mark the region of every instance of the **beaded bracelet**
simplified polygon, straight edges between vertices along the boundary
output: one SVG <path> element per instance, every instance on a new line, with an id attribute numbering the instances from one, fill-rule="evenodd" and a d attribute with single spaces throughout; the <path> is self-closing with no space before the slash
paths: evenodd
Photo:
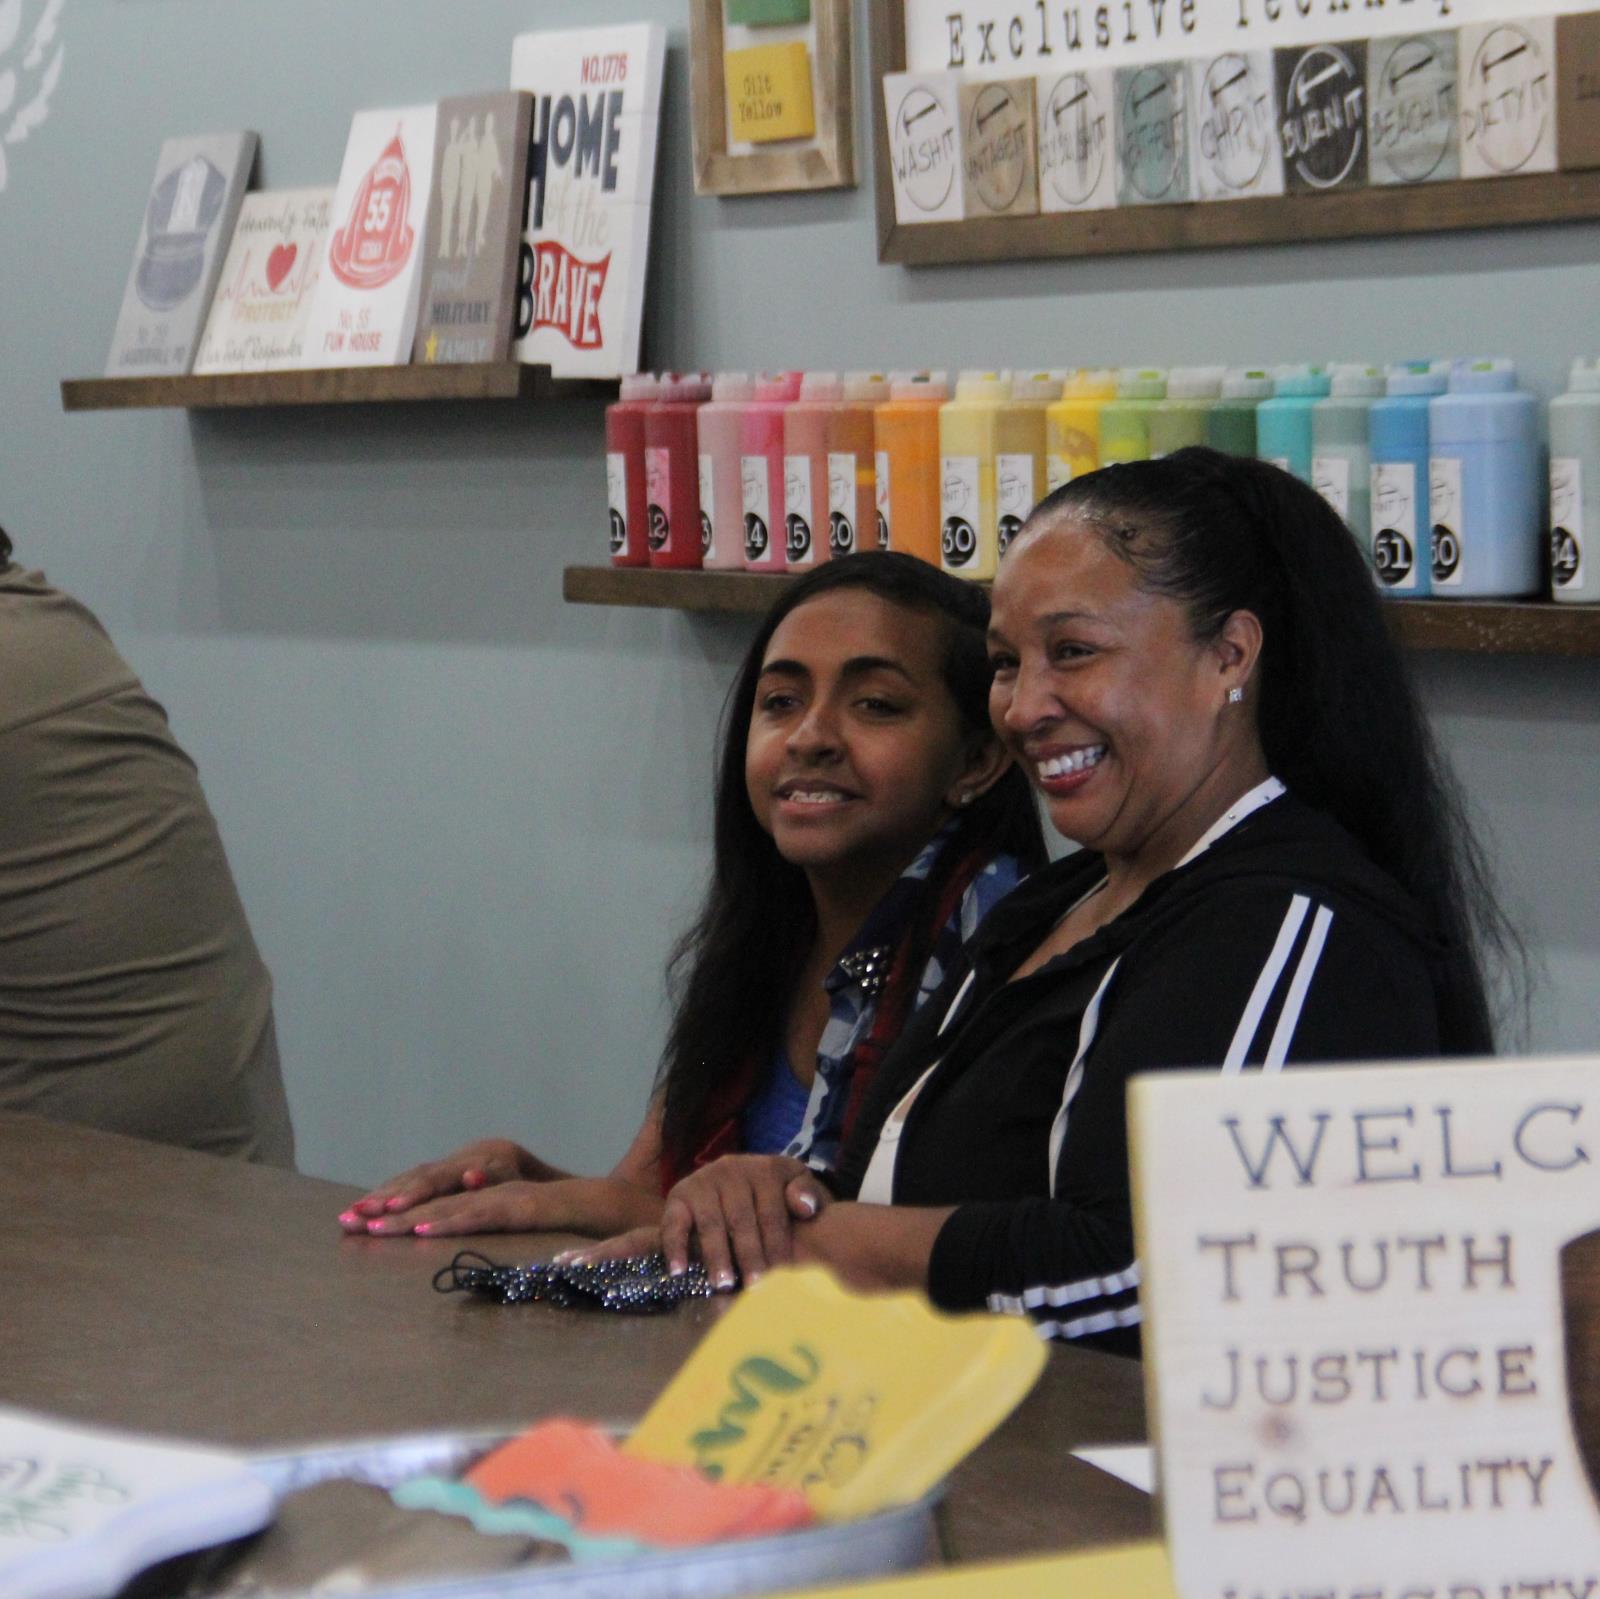
<path id="1" fill-rule="evenodd" d="M 703 1266 L 695 1263 L 676 1276 L 669 1274 L 664 1256 L 659 1253 L 584 1264 L 537 1263 L 513 1265 L 499 1264 L 475 1251 L 463 1250 L 433 1276 L 434 1290 L 441 1293 L 466 1292 L 504 1304 L 542 1301 L 558 1308 L 582 1308 L 629 1313 L 657 1313 L 673 1308 L 680 1300 L 710 1298 L 714 1292 Z"/>

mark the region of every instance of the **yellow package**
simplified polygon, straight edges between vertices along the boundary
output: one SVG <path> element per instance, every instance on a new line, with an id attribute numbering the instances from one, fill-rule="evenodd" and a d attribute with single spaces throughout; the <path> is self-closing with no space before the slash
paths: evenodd
<path id="1" fill-rule="evenodd" d="M 769 1272 L 713 1327 L 631 1436 L 626 1451 L 656 1461 L 695 1466 L 715 1479 L 799 1488 L 823 1519 L 849 1519 L 917 1499 L 940 1481 L 1005 1418 L 1032 1387 L 1048 1358 L 1044 1344 L 1026 1320 L 985 1314 L 951 1316 L 938 1313 L 918 1294 L 863 1296 L 847 1292 L 819 1267 Z"/>

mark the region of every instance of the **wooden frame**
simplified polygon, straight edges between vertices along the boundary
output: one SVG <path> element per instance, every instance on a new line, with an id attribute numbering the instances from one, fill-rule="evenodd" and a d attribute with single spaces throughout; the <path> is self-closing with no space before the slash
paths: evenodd
<path id="1" fill-rule="evenodd" d="M 724 12 L 722 0 L 690 0 L 691 94 L 695 192 L 731 196 L 849 187 L 855 185 L 851 0 L 812 0 L 816 40 L 812 79 L 816 133 L 811 140 L 746 154 L 733 154 L 728 151 L 726 94 L 724 75 Z"/>
<path id="2" fill-rule="evenodd" d="M 1141 206 L 1093 211 L 906 225 L 897 224 L 882 81 L 885 74 L 907 70 L 904 0 L 869 0 L 875 202 L 880 261 L 912 266 L 1046 258 L 1071 258 L 1457 230 L 1600 218 L 1600 169 L 1353 190 L 1323 194 Z"/>

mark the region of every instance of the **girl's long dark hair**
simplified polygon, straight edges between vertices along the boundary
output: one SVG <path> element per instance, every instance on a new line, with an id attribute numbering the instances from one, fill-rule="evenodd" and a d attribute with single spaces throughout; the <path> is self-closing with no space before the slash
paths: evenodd
<path id="1" fill-rule="evenodd" d="M 1033 511 L 1033 524 L 1062 515 L 1085 524 L 1134 569 L 1143 587 L 1183 603 L 1197 639 L 1214 638 L 1232 612 L 1247 609 L 1260 620 L 1265 641 L 1252 692 L 1266 765 L 1296 796 L 1336 818 L 1379 866 L 1408 890 L 1446 950 L 1441 1045 L 1447 1054 L 1483 1053 L 1493 1048 L 1493 1012 L 1484 977 L 1486 957 L 1494 956 L 1517 999 L 1525 997 L 1527 960 L 1521 940 L 1500 908 L 1486 856 L 1469 822 L 1458 785 L 1433 740 L 1362 552 L 1346 526 L 1318 493 L 1276 466 L 1192 446 L 1158 460 L 1109 467 L 1061 486 Z"/>
<path id="2" fill-rule="evenodd" d="M 3 528 L 0 528 L 0 566 L 8 564 L 13 550 L 13 545 Z"/>
<path id="3" fill-rule="evenodd" d="M 956 705 L 964 732 L 991 733 L 986 707 L 991 675 L 985 651 L 989 606 L 985 591 L 911 556 L 876 551 L 830 561 L 783 589 L 750 644 L 722 710 L 715 800 L 713 876 L 701 913 L 672 953 L 668 970 L 675 1008 L 660 1068 L 664 1146 L 676 1163 L 687 1165 L 702 1140 L 707 1113 L 718 1090 L 750 1063 L 768 1061 L 782 1038 L 795 975 L 808 955 L 817 928 L 812 899 L 804 872 L 785 861 L 752 812 L 746 789 L 745 762 L 750 719 L 767 646 L 783 619 L 806 602 L 839 589 L 861 589 L 929 619 L 944 635 L 943 679 Z M 1038 811 L 1024 774 L 1013 766 L 961 816 L 948 850 L 967 852 L 980 844 L 1015 855 L 1030 871 L 1046 858 Z"/>

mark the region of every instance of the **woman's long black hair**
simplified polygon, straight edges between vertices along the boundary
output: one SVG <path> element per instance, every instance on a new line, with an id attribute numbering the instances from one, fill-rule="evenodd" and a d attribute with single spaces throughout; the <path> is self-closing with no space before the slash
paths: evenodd
<path id="1" fill-rule="evenodd" d="M 0 528 L 0 566 L 8 565 L 14 546 L 2 527 Z"/>
<path id="2" fill-rule="evenodd" d="M 1267 767 L 1299 798 L 1336 818 L 1379 866 L 1409 891 L 1445 948 L 1447 971 L 1441 1002 L 1442 1049 L 1451 1054 L 1488 1052 L 1493 1046 L 1493 1011 L 1484 977 L 1486 957 L 1495 957 L 1518 999 L 1525 997 L 1527 962 L 1522 942 L 1499 906 L 1487 858 L 1468 820 L 1460 791 L 1427 725 L 1364 556 L 1347 527 L 1317 492 L 1274 465 L 1191 446 L 1155 461 L 1112 466 L 1063 485 L 1034 509 L 1032 523 L 1064 515 L 1095 530 L 1147 588 L 1184 604 L 1196 639 L 1213 639 L 1233 611 L 1250 610 L 1263 626 L 1262 656 L 1251 690 Z"/>
<path id="3" fill-rule="evenodd" d="M 799 606 L 838 589 L 862 589 L 940 625 L 944 634 L 943 677 L 967 733 L 992 733 L 986 711 L 991 674 L 985 649 L 989 607 L 985 591 L 908 555 L 876 551 L 829 561 L 783 590 L 753 638 L 722 710 L 715 802 L 713 876 L 701 913 L 672 953 L 668 970 L 675 1008 L 659 1074 L 665 1150 L 686 1166 L 702 1139 L 704 1118 L 718 1089 L 750 1062 L 769 1061 L 783 1034 L 794 977 L 808 955 L 817 928 L 813 903 L 804 872 L 784 860 L 753 814 L 746 789 L 745 762 L 750 719 L 767 646 L 780 623 Z M 1013 766 L 965 811 L 946 849 L 965 853 L 981 844 L 1016 856 L 1029 871 L 1043 862 L 1045 851 L 1038 810 L 1023 772 Z"/>

